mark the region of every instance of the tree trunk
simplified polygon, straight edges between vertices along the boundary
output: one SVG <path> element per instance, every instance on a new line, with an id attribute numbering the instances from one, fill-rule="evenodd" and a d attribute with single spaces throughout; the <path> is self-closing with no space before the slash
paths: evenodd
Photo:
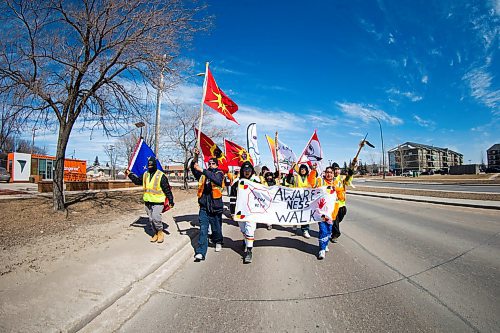
<path id="1" fill-rule="evenodd" d="M 184 181 L 183 186 L 184 190 L 187 190 L 189 188 L 188 179 L 188 165 L 189 159 L 188 159 L 184 161 L 184 175 L 183 179 Z"/>
<path id="2" fill-rule="evenodd" d="M 53 207 L 54 211 L 61 211 L 65 210 L 64 182 L 64 166 L 65 154 L 71 131 L 72 125 L 68 124 L 61 124 L 59 128 L 59 132 L 58 139 L 56 157 L 53 178 Z"/>

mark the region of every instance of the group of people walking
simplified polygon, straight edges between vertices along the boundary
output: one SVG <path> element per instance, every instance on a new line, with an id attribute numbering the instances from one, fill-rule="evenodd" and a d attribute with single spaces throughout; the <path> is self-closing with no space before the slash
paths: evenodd
<path id="1" fill-rule="evenodd" d="M 222 224 L 222 217 L 224 206 L 222 198 L 224 186 L 228 188 L 230 199 L 230 212 L 234 217 L 238 188 L 238 179 L 245 179 L 268 186 L 279 185 L 298 188 L 312 188 L 326 186 L 331 186 L 335 189 L 337 196 L 338 211 L 335 220 L 319 222 L 319 246 L 318 259 L 324 259 L 329 250 L 328 245 L 329 241 L 334 242 L 341 235 L 340 224 L 347 212 L 346 203 L 346 188 L 351 184 L 353 169 L 348 169 L 347 175 L 342 175 L 339 165 L 335 163 L 325 169 L 322 175 L 318 177 L 315 164 L 310 168 L 305 164 L 299 165 L 298 174 L 294 174 L 292 170 L 281 178 L 266 167 L 262 166 L 260 175 L 256 175 L 254 167 L 249 161 L 244 161 L 240 168 L 238 177 L 225 175 L 218 167 L 218 158 L 210 158 L 207 164 L 209 168 L 203 169 L 197 164 L 199 151 L 195 149 L 195 157 L 190 165 L 190 169 L 198 183 L 197 195 L 199 207 L 199 219 L 200 231 L 194 257 L 195 261 L 204 261 L 207 254 L 209 239 L 214 243 L 216 252 L 221 251 L 223 243 Z M 156 159 L 150 158 L 148 162 L 148 169 L 141 178 L 129 172 L 128 177 L 137 185 L 142 185 L 144 189 L 143 197 L 148 218 L 154 233 L 151 242 L 163 242 L 163 227 L 161 216 L 167 201 L 169 209 L 174 206 L 174 199 L 166 175 L 156 168 Z M 257 224 L 253 222 L 238 222 L 244 239 L 244 251 L 243 262 L 248 265 L 253 259 L 253 247 Z M 310 239 L 309 225 L 302 225 L 300 229 L 303 237 Z M 232 185 L 228 186 L 227 178 L 232 181 Z M 272 225 L 268 224 L 267 228 L 272 230 Z"/>
<path id="2" fill-rule="evenodd" d="M 234 179 L 230 191 L 230 213 L 234 217 L 238 188 L 238 179 L 245 179 L 268 186 L 280 185 L 289 187 L 304 188 L 312 188 L 331 185 L 335 188 L 339 208 L 335 221 L 319 222 L 319 246 L 318 259 L 324 259 L 328 248 L 328 241 L 335 242 L 341 234 L 339 225 L 346 213 L 345 196 L 347 186 L 351 183 L 353 172 L 350 168 L 346 176 L 342 175 L 338 164 L 334 163 L 326 168 L 322 176 L 318 177 L 315 164 L 311 169 L 305 164 L 300 164 L 298 174 L 293 175 L 293 170 L 281 178 L 266 167 L 262 167 L 260 175 L 256 176 L 254 166 L 248 161 L 244 161 L 240 168 L 238 178 Z M 208 164 L 208 169 L 202 170 L 194 158 L 191 164 L 191 170 L 198 181 L 198 202 L 200 206 L 199 220 L 200 224 L 200 236 L 195 254 L 195 260 L 200 261 L 205 259 L 208 245 L 207 232 L 210 225 L 212 232 L 212 240 L 215 244 L 215 252 L 221 251 L 223 238 L 222 233 L 222 211 L 222 190 L 224 174 L 217 168 L 218 164 L 217 159 L 211 158 Z M 244 251 L 243 262 L 247 264 L 253 261 L 253 247 L 257 224 L 253 222 L 238 222 L 244 239 Z M 302 225 L 301 230 L 303 237 L 310 239 L 309 225 Z M 272 225 L 268 224 L 268 229 L 272 229 Z"/>

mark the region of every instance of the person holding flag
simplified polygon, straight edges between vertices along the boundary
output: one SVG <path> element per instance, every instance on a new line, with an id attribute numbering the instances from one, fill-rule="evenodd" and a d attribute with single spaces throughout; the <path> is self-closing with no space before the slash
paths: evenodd
<path id="1" fill-rule="evenodd" d="M 198 245 L 196 249 L 194 259 L 198 262 L 205 259 L 208 247 L 208 230 L 210 225 L 212 233 L 211 239 L 215 245 L 215 252 L 221 251 L 223 242 L 222 227 L 222 221 L 223 205 L 222 196 L 224 175 L 222 171 L 218 169 L 218 161 L 216 157 L 211 157 L 208 161 L 208 169 L 203 170 L 197 163 L 199 152 L 198 148 L 195 148 L 193 161 L 191 162 L 190 169 L 194 176 L 198 181 L 198 192 L 197 192 L 199 208 L 199 217 L 200 231 L 198 239 Z"/>
<path id="2" fill-rule="evenodd" d="M 154 156 L 150 156 L 147 161 L 147 171 L 143 173 L 141 177 L 132 172 L 128 168 L 126 171 L 128 178 L 136 185 L 142 185 L 144 190 L 143 198 L 150 225 L 154 233 L 150 241 L 155 242 L 162 243 L 164 240 L 163 225 L 161 213 L 163 212 L 167 198 L 170 209 L 174 207 L 174 198 L 166 175 L 160 170 L 157 167 L 158 162 Z"/>
<path id="3" fill-rule="evenodd" d="M 341 171 L 339 165 L 333 162 L 332 167 L 334 170 L 334 182 L 335 190 L 337 194 L 337 200 L 339 204 L 339 208 L 338 213 L 336 218 L 333 222 L 333 226 L 330 241 L 334 244 L 341 234 L 340 229 L 340 224 L 345 216 L 347 212 L 346 201 L 346 187 L 351 185 L 352 177 L 354 172 L 352 168 L 348 168 L 347 176 L 341 175 Z"/>

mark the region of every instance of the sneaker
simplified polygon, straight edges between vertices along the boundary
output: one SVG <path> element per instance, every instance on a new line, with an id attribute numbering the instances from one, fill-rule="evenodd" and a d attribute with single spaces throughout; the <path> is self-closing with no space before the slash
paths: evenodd
<path id="1" fill-rule="evenodd" d="M 330 240 L 330 242 L 335 243 L 337 243 L 337 238 L 339 237 L 331 237 Z"/>
<path id="2" fill-rule="evenodd" d="M 222 249 L 222 244 L 220 243 L 216 243 L 215 246 L 215 252 L 220 252 Z"/>
<path id="3" fill-rule="evenodd" d="M 196 262 L 198 262 L 204 260 L 204 258 L 202 254 L 200 253 L 196 254 L 194 257 Z"/>
<path id="4" fill-rule="evenodd" d="M 267 226 L 267 230 L 272 230 L 272 225 L 270 224 L 268 225 Z"/>
<path id="5" fill-rule="evenodd" d="M 327 246 L 326 245 L 325 252 L 329 252 L 329 247 Z"/>
<path id="6" fill-rule="evenodd" d="M 252 251 L 246 251 L 244 259 L 244 264 L 248 264 L 252 262 Z"/>
<path id="7" fill-rule="evenodd" d="M 308 230 L 304 230 L 303 233 L 303 237 L 307 239 L 309 239 L 311 237 Z"/>
<path id="8" fill-rule="evenodd" d="M 320 250 L 318 256 L 318 260 L 322 260 L 324 259 L 326 254 L 325 250 Z"/>

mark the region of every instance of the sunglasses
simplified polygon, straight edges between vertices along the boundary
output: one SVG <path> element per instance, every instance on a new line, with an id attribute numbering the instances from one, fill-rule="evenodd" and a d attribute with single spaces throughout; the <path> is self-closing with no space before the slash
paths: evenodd
<path id="1" fill-rule="evenodd" d="M 217 163 L 212 161 L 208 162 L 209 165 L 217 165 Z"/>

